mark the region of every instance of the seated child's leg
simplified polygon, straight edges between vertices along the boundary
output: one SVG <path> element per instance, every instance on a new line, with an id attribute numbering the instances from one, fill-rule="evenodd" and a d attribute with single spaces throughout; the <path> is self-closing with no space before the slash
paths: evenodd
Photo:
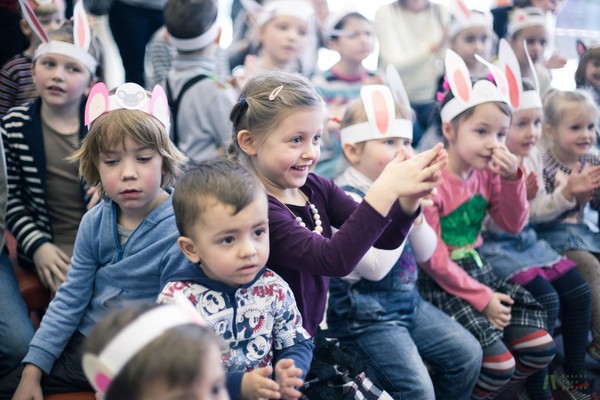
<path id="1" fill-rule="evenodd" d="M 593 340 L 593 343 L 600 347 L 600 262 L 596 256 L 589 252 L 580 250 L 573 250 L 571 251 L 567 251 L 565 255 L 572 260 L 576 262 L 577 266 L 577 270 L 589 284 L 591 290 L 592 300 L 592 317 L 591 324 Z"/>
<path id="2" fill-rule="evenodd" d="M 538 276 L 529 283 L 524 286 L 544 308 L 547 314 L 547 331 L 552 335 L 554 331 L 554 327 L 560 310 L 560 301 L 555 289 L 552 284 L 545 279 Z"/>
<path id="3" fill-rule="evenodd" d="M 27 308 L 20 293 L 12 265 L 6 252 L 1 252 L 0 257 L 0 374 L 0 379 L 8 374 L 20 365 L 28 350 L 30 342 L 34 334 L 34 330 L 29 316 Z"/>
<path id="4" fill-rule="evenodd" d="M 515 360 L 510 352 L 501 340 L 498 340 L 489 346 L 483 348 L 483 357 L 481 371 L 471 398 L 474 400 L 486 399 L 488 395 L 498 392 L 511 380 L 515 371 Z"/>
<path id="5" fill-rule="evenodd" d="M 516 381 L 525 379 L 532 375 L 526 385 L 528 393 L 534 398 L 551 398 L 550 394 L 547 387 L 544 391 L 544 380 L 547 374 L 547 367 L 554 357 L 556 352 L 556 347 L 553 339 L 547 331 L 541 329 L 523 326 L 509 325 L 505 330 L 504 335 L 504 339 L 512 350 L 516 363 L 515 372 L 513 378 Z"/>
<path id="6" fill-rule="evenodd" d="M 42 379 L 41 384 L 44 394 L 80 391 L 93 391 L 83 372 L 81 359 L 83 355 L 82 348 L 85 337 L 80 332 L 76 331 L 71 338 L 62 354 L 55 363 L 49 375 L 45 375 Z"/>
<path id="7" fill-rule="evenodd" d="M 563 365 L 564 369 L 567 374 L 574 375 L 581 374 L 584 369 L 588 333 L 590 328 L 592 307 L 592 292 L 588 284 L 577 270 L 573 269 L 560 278 L 552 282 L 560 298 L 562 309 L 561 317 L 562 323 L 562 332 L 565 355 Z"/>
<path id="8" fill-rule="evenodd" d="M 411 336 L 424 360 L 433 368 L 435 376 L 434 382 L 436 398 L 441 399 L 469 399 L 479 376 L 481 369 L 482 348 L 478 340 L 460 324 L 452 319 L 446 314 L 426 301 L 421 300 L 417 310 L 416 318 L 410 331 Z"/>

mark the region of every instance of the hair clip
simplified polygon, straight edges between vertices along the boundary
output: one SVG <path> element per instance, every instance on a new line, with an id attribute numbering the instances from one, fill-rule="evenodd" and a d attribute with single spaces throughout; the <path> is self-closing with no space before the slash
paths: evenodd
<path id="1" fill-rule="evenodd" d="M 275 100 L 278 95 L 282 89 L 283 87 L 283 85 L 280 85 L 273 90 L 269 96 L 269 100 L 271 101 Z"/>
<path id="2" fill-rule="evenodd" d="M 439 90 L 436 94 L 437 101 L 441 103 L 444 99 L 445 97 L 445 93 L 440 91 Z"/>
<path id="3" fill-rule="evenodd" d="M 246 99 L 245 97 L 241 97 L 239 100 L 240 105 L 243 107 L 245 107 L 247 104 Z"/>

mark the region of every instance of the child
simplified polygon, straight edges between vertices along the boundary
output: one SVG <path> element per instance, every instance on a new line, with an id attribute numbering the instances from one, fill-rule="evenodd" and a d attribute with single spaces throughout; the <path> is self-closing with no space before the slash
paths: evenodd
<path id="1" fill-rule="evenodd" d="M 579 63 L 575 75 L 575 81 L 578 88 L 586 89 L 590 90 L 597 106 L 600 107 L 600 45 L 593 45 L 588 48 L 584 43 L 578 40 L 577 43 L 577 50 L 579 57 Z"/>
<path id="2" fill-rule="evenodd" d="M 134 400 L 185 399 L 224 400 L 228 399 L 225 387 L 225 377 L 220 356 L 220 342 L 214 333 L 192 308 L 188 309 L 187 304 L 152 306 L 145 303 L 132 304 L 112 312 L 96 325 L 84 343 L 83 368 L 90 383 L 107 400 L 125 399 Z"/>
<path id="3" fill-rule="evenodd" d="M 446 95 L 442 103 L 441 113 L 443 134 L 448 143 L 448 166 L 443 172 L 443 181 L 433 199 L 433 206 L 424 209 L 425 216 L 438 235 L 438 244 L 432 257 L 421 265 L 426 273 L 419 276 L 419 286 L 422 296 L 447 313 L 471 332 L 479 341 L 483 349 L 483 360 L 481 372 L 473 393 L 473 399 L 482 399 L 499 392 L 510 380 L 524 380 L 532 373 L 547 366 L 554 357 L 556 346 L 546 330 L 546 312 L 525 289 L 516 284 L 504 281 L 495 275 L 491 267 L 475 249 L 481 245 L 480 229 L 486 213 L 504 230 L 515 233 L 522 229 L 527 213 L 524 178 L 516 157 L 509 152 L 504 143 L 511 119 L 511 112 L 506 99 L 508 95 L 506 79 L 498 69 L 487 63 L 498 86 L 485 79 L 472 84 L 465 64 L 457 54 L 448 49 L 446 56 L 446 70 L 451 90 Z M 529 395 L 549 398 L 541 386 L 534 392 L 528 390 Z"/>
<path id="4" fill-rule="evenodd" d="M 564 382 L 567 377 L 583 377 L 588 334 L 591 317 L 591 292 L 588 284 L 574 268 L 576 263 L 561 256 L 545 241 L 539 239 L 531 226 L 527 226 L 515 235 L 500 228 L 489 218 L 482 236 L 484 241 L 478 250 L 490 263 L 496 274 L 501 278 L 510 280 L 523 286 L 543 305 L 547 313 L 547 331 L 552 335 L 556 319 L 561 308 L 562 332 L 565 349 L 564 374 L 559 370 L 554 373 L 558 382 L 574 391 L 581 387 L 579 380 L 570 383 Z M 509 72 L 516 79 L 509 85 L 513 115 L 506 141 L 507 148 L 519 158 L 519 163 L 526 176 L 527 198 L 530 202 L 530 209 L 538 209 L 551 200 L 552 194 L 546 194 L 544 189 L 541 156 L 537 150 L 536 144 L 541 135 L 542 127 L 542 103 L 536 88 L 521 80 L 518 61 L 507 42 L 502 38 L 499 48 L 499 61 L 501 70 Z M 547 371 L 541 370 L 526 381 L 528 386 L 542 385 L 547 376 Z"/>
<path id="5" fill-rule="evenodd" d="M 341 344 L 356 351 L 359 357 L 367 362 L 367 375 L 379 386 L 395 398 L 428 399 L 469 399 L 481 367 L 481 347 L 476 339 L 458 323 L 420 297 L 416 287 L 417 269 L 416 260 L 426 260 L 431 256 L 437 240 L 435 233 L 421 215 L 415 223 L 409 237 L 410 243 L 395 250 L 370 249 L 354 270 L 344 278 L 331 278 L 327 314 L 328 334 L 340 339 Z M 394 105 L 391 92 L 386 86 L 363 86 L 360 99 L 349 104 L 343 120 L 341 132 L 345 155 L 351 165 L 334 181 L 359 203 L 386 165 L 401 151 L 412 152 L 412 123 L 400 115 L 398 106 Z M 378 129 L 376 115 L 388 118 L 387 131 Z M 376 103 L 372 100 L 377 92 L 385 102 Z M 431 378 L 423 359 L 431 366 L 435 378 Z M 387 113 L 387 109 L 396 110 L 396 115 Z"/>
<path id="6" fill-rule="evenodd" d="M 583 221 L 583 211 L 588 201 L 594 210 L 600 209 L 600 158 L 589 153 L 594 146 L 596 138 L 595 127 L 598 116 L 598 112 L 592 98 L 587 92 L 578 89 L 574 91 L 551 91 L 544 100 L 544 134 L 551 144 L 550 149 L 543 156 L 543 187 L 549 201 L 532 210 L 531 218 L 540 237 L 548 241 L 552 247 L 577 263 L 577 269 L 589 283 L 592 290 L 592 331 L 593 341 L 587 351 L 596 359 L 600 361 L 600 280 L 598 274 L 600 270 L 600 235 L 592 231 Z"/>
<path id="7" fill-rule="evenodd" d="M 226 115 L 235 102 L 236 92 L 226 84 L 220 83 L 215 75 L 215 60 L 214 53 L 220 37 L 220 30 L 217 17 L 218 5 L 215 0 L 168 0 L 164 7 L 165 22 L 169 42 L 177 48 L 178 53 L 173 62 L 166 81 L 166 89 L 170 105 L 174 111 L 172 137 L 176 146 L 190 158 L 197 161 L 213 159 L 224 154 L 224 144 L 227 140 L 231 127 Z"/>
<path id="8" fill-rule="evenodd" d="M 23 399 L 43 393 L 89 390 L 89 386 L 81 370 L 81 344 L 95 323 L 101 319 L 108 309 L 125 300 L 143 299 L 154 300 L 170 274 L 186 261 L 176 243 L 178 235 L 175 223 L 170 191 L 164 190 L 173 181 L 184 158 L 171 143 L 166 133 L 168 122 L 168 109 L 164 91 L 156 86 L 151 98 L 147 98 L 146 91 L 138 85 L 130 83 L 120 86 L 110 97 L 104 84 L 100 83 L 92 88 L 86 107 L 85 122 L 91 125 L 89 133 L 71 159 L 79 162 L 79 172 L 83 179 L 97 189 L 103 201 L 87 213 L 81 221 L 70 269 L 66 280 L 52 301 L 23 361 L 25 365 L 15 399 Z M 0 381 L 1 393 L 12 393 L 16 386 L 6 386 Z M 6 383 L 14 384 L 14 374 Z"/>
<path id="9" fill-rule="evenodd" d="M 306 329 L 313 337 L 324 315 L 329 276 L 347 276 L 374 243 L 378 248 L 395 249 L 403 242 L 419 208 L 420 197 L 427 194 L 437 185 L 439 171 L 445 163 L 445 154 L 441 146 L 406 160 L 403 153 L 386 167 L 367 193 L 363 202 L 358 205 L 330 180 L 314 175 L 310 171 L 319 158 L 319 146 L 325 112 L 323 102 L 310 83 L 298 75 L 272 71 L 259 75 L 247 83 L 231 113 L 234 131 L 230 153 L 254 171 L 265 186 L 269 197 L 269 225 L 271 249 L 268 265 L 286 280 L 294 294 Z M 340 230 L 332 237 L 332 227 Z"/>
<path id="10" fill-rule="evenodd" d="M 358 12 L 348 10 L 340 13 L 330 13 L 324 22 L 323 31 L 324 40 L 330 49 L 337 51 L 340 56 L 340 61 L 328 70 L 313 79 L 313 83 L 317 91 L 323 98 L 328 107 L 329 116 L 330 120 L 339 121 L 344 114 L 344 109 L 348 102 L 359 97 L 361 85 L 372 83 L 382 83 L 381 78 L 366 69 L 362 64 L 363 60 L 370 55 L 374 49 L 375 43 L 374 28 L 372 22 Z M 342 170 L 344 164 L 342 160 L 342 151 L 339 136 L 339 122 L 328 125 L 328 131 L 323 137 L 321 148 L 321 157 L 315 169 L 316 174 L 331 178 L 335 178 Z"/>
<path id="11" fill-rule="evenodd" d="M 540 95 L 543 98 L 550 88 L 551 80 L 551 75 L 549 70 L 543 65 L 544 59 L 544 53 L 548 39 L 545 16 L 541 9 L 533 7 L 518 8 L 511 13 L 507 29 L 507 33 L 506 37 L 518 60 L 522 76 L 532 80 L 534 79 L 533 74 L 535 72 L 539 81 Z M 525 51 L 525 45 L 533 63 L 535 71 L 532 71 L 527 55 Z"/>
<path id="12" fill-rule="evenodd" d="M 247 169 L 228 159 L 200 164 L 181 178 L 175 187 L 174 202 L 177 225 L 181 234 L 178 242 L 183 252 L 191 262 L 169 279 L 158 298 L 158 302 L 174 301 L 174 295 L 183 294 L 224 340 L 227 346 L 223 351 L 223 359 L 228 372 L 227 386 L 230 396 L 235 399 L 274 398 L 299 399 L 300 393 L 294 387 L 302 386 L 304 377 L 309 368 L 314 346 L 309 335 L 302 326 L 302 319 L 289 286 L 277 274 L 265 267 L 269 253 L 268 222 L 268 202 L 263 186 Z M 274 371 L 274 381 L 268 379 Z"/>
<path id="13" fill-rule="evenodd" d="M 40 43 L 36 33 L 30 27 L 24 15 L 20 21 L 20 27 L 23 33 L 29 39 L 29 45 L 23 52 L 12 57 L 4 64 L 0 70 L 0 118 L 4 116 L 10 108 L 32 100 L 37 96 L 36 90 L 32 78 L 32 58 L 37 47 Z M 62 1 L 56 0 L 57 1 L 41 2 L 31 1 L 28 3 L 46 32 L 50 32 L 57 29 L 62 25 L 64 18 L 64 11 Z M 27 13 L 23 9 L 22 14 Z"/>

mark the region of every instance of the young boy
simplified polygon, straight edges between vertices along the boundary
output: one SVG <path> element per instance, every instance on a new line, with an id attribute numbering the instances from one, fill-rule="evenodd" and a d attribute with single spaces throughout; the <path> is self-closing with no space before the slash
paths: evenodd
<path id="1" fill-rule="evenodd" d="M 227 386 L 232 399 L 276 398 L 297 399 L 301 395 L 294 387 L 301 386 L 310 365 L 314 345 L 302 325 L 302 319 L 291 290 L 284 280 L 265 266 L 269 255 L 268 210 L 267 196 L 260 182 L 246 169 L 232 161 L 220 159 L 212 162 L 204 162 L 186 173 L 176 184 L 174 199 L 176 221 L 181 235 L 178 240 L 181 250 L 191 262 L 168 279 L 169 283 L 164 288 L 158 298 L 158 303 L 173 302 L 177 292 L 190 300 L 198 311 L 224 340 L 228 347 L 223 350 L 223 361 L 228 371 Z M 268 379 L 273 371 L 274 365 L 274 381 Z"/>
<path id="2" fill-rule="evenodd" d="M 216 58 L 213 56 L 220 37 L 220 30 L 217 17 L 218 5 L 215 0 L 168 0 L 164 9 L 165 23 L 169 42 L 176 48 L 178 53 L 173 61 L 165 85 L 171 108 L 173 112 L 172 137 L 173 141 L 190 159 L 198 161 L 213 159 L 224 153 L 224 144 L 230 139 L 231 127 L 228 117 L 230 111 L 236 100 L 236 93 L 231 87 L 217 80 L 215 73 Z"/>

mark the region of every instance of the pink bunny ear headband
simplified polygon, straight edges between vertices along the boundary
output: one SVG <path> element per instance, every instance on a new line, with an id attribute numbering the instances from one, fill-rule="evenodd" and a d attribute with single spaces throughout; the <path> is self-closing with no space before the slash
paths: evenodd
<path id="1" fill-rule="evenodd" d="M 217 12 L 215 19 L 210 27 L 204 33 L 192 38 L 178 38 L 173 36 L 167 31 L 168 40 L 173 46 L 179 50 L 186 51 L 194 51 L 203 49 L 215 42 L 219 34 L 219 16 Z"/>
<path id="2" fill-rule="evenodd" d="M 26 21 L 41 41 L 34 54 L 33 61 L 41 56 L 48 53 L 54 53 L 70 57 L 80 62 L 93 74 L 95 74 L 98 63 L 96 59 L 88 52 L 91 40 L 91 34 L 86 14 L 81 0 L 74 6 L 74 27 L 73 32 L 75 44 L 56 40 L 51 40 L 39 21 L 33 9 L 27 0 L 19 0 Z"/>
<path id="3" fill-rule="evenodd" d="M 396 113 L 394 99 L 392 92 L 387 86 L 381 85 L 366 85 L 361 88 L 361 99 L 366 112 L 368 121 L 349 126 L 341 129 L 340 133 L 342 144 L 349 143 L 354 144 L 370 140 L 384 139 L 389 138 L 404 138 L 412 140 L 412 122 L 406 119 L 400 119 L 395 117 Z"/>
<path id="4" fill-rule="evenodd" d="M 262 26 L 276 16 L 291 16 L 296 17 L 310 24 L 314 23 L 315 15 L 315 11 L 310 1 L 302 0 L 277 0 L 265 1 L 265 5 L 260 5 L 254 0 L 241 0 L 242 6 L 250 13 L 255 13 L 257 16 L 257 22 L 258 26 Z"/>
<path id="5" fill-rule="evenodd" d="M 462 58 L 452 50 L 447 49 L 445 63 L 447 80 L 454 97 L 445 104 L 442 108 L 440 114 L 442 122 L 449 122 L 464 111 L 477 105 L 489 102 L 500 102 L 509 103 L 508 98 L 509 98 L 508 85 L 506 78 L 499 68 L 488 62 L 477 54 L 475 58 L 489 69 L 497 85 L 486 79 L 482 79 L 477 81 L 473 84 L 467 67 Z"/>
<path id="6" fill-rule="evenodd" d="M 187 299 L 180 299 L 174 304 L 164 305 L 154 308 L 140 316 L 121 331 L 107 344 L 99 355 L 88 353 L 83 355 L 82 364 L 84 372 L 88 380 L 95 390 L 104 394 L 109 388 L 113 380 L 134 356 L 154 340 L 170 329 L 181 325 L 194 324 L 201 326 L 207 326 L 206 322 L 195 309 Z"/>
<path id="7" fill-rule="evenodd" d="M 448 28 L 448 37 L 452 39 L 461 32 L 472 27 L 482 27 L 491 29 L 492 23 L 491 16 L 489 13 L 475 12 L 469 9 L 462 0 L 454 0 L 450 2 L 450 9 L 453 17 Z"/>
<path id="8" fill-rule="evenodd" d="M 505 74 L 508 83 L 510 104 L 513 110 L 517 111 L 536 108 L 542 108 L 542 103 L 539 91 L 539 86 L 533 63 L 527 51 L 526 44 L 524 46 L 533 76 L 533 81 L 534 89 L 525 91 L 523 85 L 520 67 L 516 56 L 509 44 L 505 39 L 501 39 L 499 44 L 498 63 L 499 67 Z"/>

